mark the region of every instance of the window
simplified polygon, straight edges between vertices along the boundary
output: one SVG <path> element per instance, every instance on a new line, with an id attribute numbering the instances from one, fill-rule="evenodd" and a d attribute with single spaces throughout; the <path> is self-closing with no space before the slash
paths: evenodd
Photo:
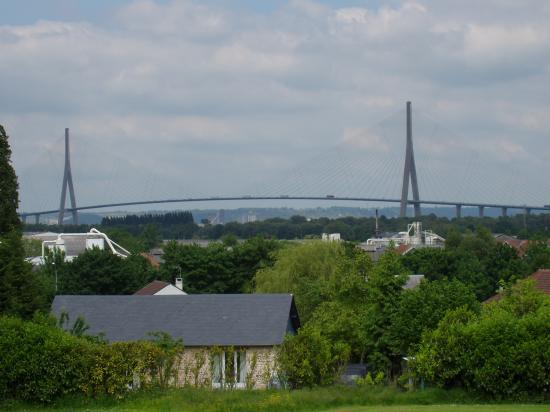
<path id="1" fill-rule="evenodd" d="M 216 354 L 213 360 L 213 373 L 212 380 L 214 388 L 229 387 L 244 388 L 246 385 L 246 377 L 247 373 L 246 368 L 246 351 L 234 351 L 233 353 L 229 352 L 223 352 Z"/>

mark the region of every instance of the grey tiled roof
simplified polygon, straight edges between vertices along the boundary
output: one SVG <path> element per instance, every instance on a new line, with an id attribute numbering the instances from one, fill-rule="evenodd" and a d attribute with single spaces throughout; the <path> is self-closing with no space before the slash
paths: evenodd
<path id="1" fill-rule="evenodd" d="M 110 342 L 149 339 L 148 332 L 162 331 L 170 333 L 174 338 L 183 338 L 185 346 L 203 346 L 224 345 L 247 346 L 268 346 L 281 344 L 291 324 L 295 330 L 300 325 L 292 295 L 286 294 L 242 294 L 236 295 L 204 294 L 200 295 L 159 296 L 123 295 L 125 296 L 73 295 L 64 295 L 56 296 L 52 305 L 52 312 L 58 317 L 64 310 L 69 314 L 70 326 L 79 316 L 83 316 L 90 328 L 87 333 L 95 335 L 102 332 Z"/>

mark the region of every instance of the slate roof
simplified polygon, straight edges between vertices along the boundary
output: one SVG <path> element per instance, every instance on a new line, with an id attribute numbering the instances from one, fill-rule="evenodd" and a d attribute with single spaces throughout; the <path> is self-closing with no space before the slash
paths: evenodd
<path id="1" fill-rule="evenodd" d="M 200 295 L 145 296 L 139 295 L 106 296 L 92 295 L 57 295 L 52 303 L 52 312 L 58 317 L 65 310 L 69 315 L 69 329 L 78 316 L 83 316 L 90 328 L 87 333 L 94 335 L 103 333 L 110 342 L 149 339 L 148 332 L 165 331 L 175 338 L 182 338 L 185 346 L 269 346 L 281 344 L 287 331 L 299 329 L 300 323 L 292 295 L 288 294 L 204 294 Z"/>
<path id="2" fill-rule="evenodd" d="M 424 279 L 424 275 L 422 274 L 413 274 L 408 276 L 407 282 L 403 285 L 403 289 L 413 289 L 420 285 L 420 284 Z"/>

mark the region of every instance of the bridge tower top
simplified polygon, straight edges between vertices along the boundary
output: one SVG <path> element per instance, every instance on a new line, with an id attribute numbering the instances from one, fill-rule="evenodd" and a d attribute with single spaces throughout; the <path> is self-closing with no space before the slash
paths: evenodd
<path id="1" fill-rule="evenodd" d="M 64 174 L 62 184 L 59 212 L 58 219 L 58 225 L 63 225 L 64 214 L 66 210 L 66 202 L 67 188 L 68 186 L 70 198 L 72 210 L 72 216 L 73 224 L 78 224 L 78 214 L 75 195 L 70 162 L 69 130 L 68 128 L 65 128 L 65 157 Z"/>
<path id="2" fill-rule="evenodd" d="M 414 214 L 417 218 L 421 216 L 421 210 L 419 193 L 413 146 L 412 133 L 412 124 L 411 103 L 409 100 L 406 104 L 406 150 L 401 198 L 400 205 L 400 217 L 406 217 L 408 203 L 409 179 L 412 187 L 414 206 Z"/>

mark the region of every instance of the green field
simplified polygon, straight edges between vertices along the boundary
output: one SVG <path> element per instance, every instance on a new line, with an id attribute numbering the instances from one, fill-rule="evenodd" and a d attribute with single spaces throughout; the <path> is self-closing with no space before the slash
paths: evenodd
<path id="1" fill-rule="evenodd" d="M 372 406 L 346 407 L 330 409 L 329 412 L 386 412 L 542 412 L 546 412 L 550 410 L 550 405 L 516 404 L 499 404 L 491 405 L 483 404 L 465 405 L 451 404 L 449 405 L 410 405 L 388 406 Z"/>
<path id="2" fill-rule="evenodd" d="M 109 398 L 93 399 L 80 397 L 63 399 L 49 406 L 45 406 L 17 403 L 0 403 L 0 410 L 27 411 L 110 411 L 114 412 L 131 411 L 165 411 L 169 412 L 184 411 L 216 412 L 301 411 L 368 412 L 372 411 L 395 412 L 421 411 L 430 412 L 472 412 L 476 411 L 487 412 L 535 412 L 550 411 L 550 404 L 502 403 L 491 403 L 460 390 L 447 391 L 436 389 L 431 389 L 423 391 L 405 392 L 389 387 L 369 388 L 329 387 L 306 390 L 286 391 L 217 391 L 202 389 L 175 389 L 160 391 L 146 391 L 132 395 L 126 399 L 117 401 Z"/>

